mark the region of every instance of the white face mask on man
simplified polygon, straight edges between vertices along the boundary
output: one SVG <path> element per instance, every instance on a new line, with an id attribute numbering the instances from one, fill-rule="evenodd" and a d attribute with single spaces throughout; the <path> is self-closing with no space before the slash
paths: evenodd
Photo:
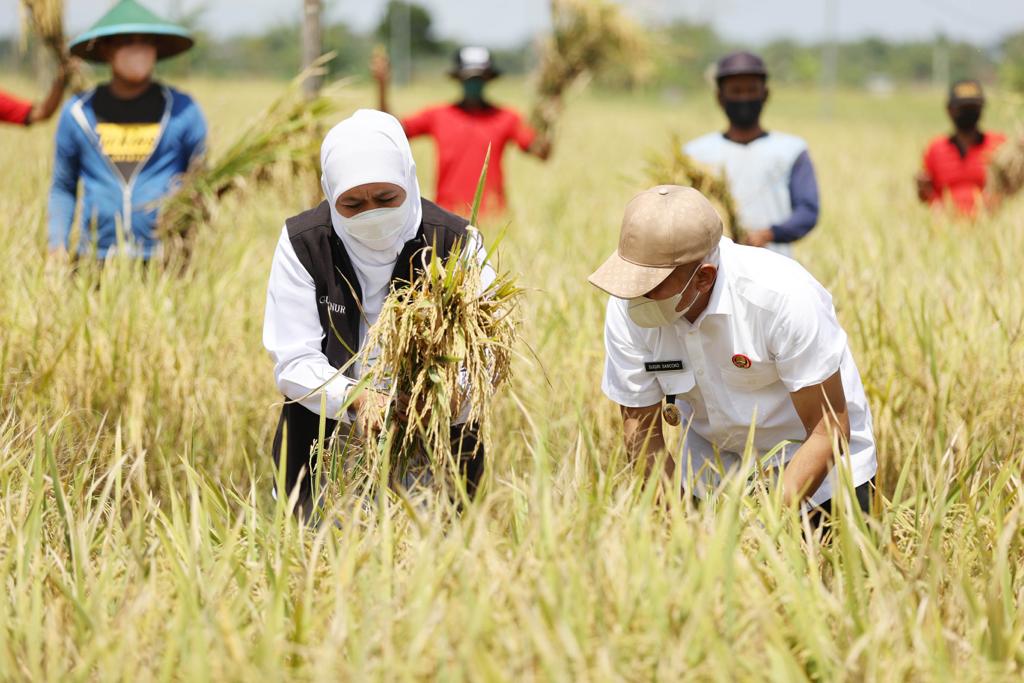
<path id="1" fill-rule="evenodd" d="M 692 309 L 700 296 L 699 289 L 694 295 L 690 303 L 681 310 L 676 310 L 684 294 L 699 271 L 699 266 L 690 277 L 678 294 L 661 300 L 656 300 L 643 296 L 628 300 L 627 312 L 631 320 L 638 326 L 644 328 L 655 328 L 673 324 Z"/>

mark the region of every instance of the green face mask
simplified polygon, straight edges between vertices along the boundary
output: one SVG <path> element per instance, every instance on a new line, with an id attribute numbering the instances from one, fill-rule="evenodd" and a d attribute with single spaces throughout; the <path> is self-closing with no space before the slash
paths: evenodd
<path id="1" fill-rule="evenodd" d="M 465 99 L 469 101 L 478 102 L 483 101 L 483 92 L 486 81 L 480 77 L 474 77 L 462 81 L 462 85 Z"/>

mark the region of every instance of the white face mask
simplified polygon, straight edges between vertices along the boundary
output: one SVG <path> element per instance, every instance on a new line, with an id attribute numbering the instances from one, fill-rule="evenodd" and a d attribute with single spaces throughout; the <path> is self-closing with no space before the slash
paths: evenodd
<path id="1" fill-rule="evenodd" d="M 700 269 L 699 267 L 692 275 L 679 293 L 666 299 L 656 300 L 643 296 L 628 300 L 627 312 L 631 320 L 638 326 L 644 328 L 655 328 L 673 324 L 692 309 L 700 295 L 699 289 L 695 294 L 691 302 L 681 310 L 676 310 L 684 293 Z"/>
<path id="2" fill-rule="evenodd" d="M 341 228 L 348 234 L 371 249 L 386 249 L 390 247 L 394 237 L 402 231 L 409 216 L 410 204 L 408 198 L 398 207 L 384 207 L 363 212 L 352 217 L 336 216 Z"/>

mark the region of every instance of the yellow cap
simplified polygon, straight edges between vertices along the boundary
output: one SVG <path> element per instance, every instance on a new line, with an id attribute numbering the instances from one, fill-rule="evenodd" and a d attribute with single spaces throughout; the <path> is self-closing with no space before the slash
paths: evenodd
<path id="1" fill-rule="evenodd" d="M 690 187 L 663 185 L 652 188 L 637 195 L 627 205 L 621 228 L 618 248 L 589 279 L 590 283 L 615 297 L 626 299 L 642 296 L 656 287 L 679 266 L 696 262 L 710 254 L 720 242 L 723 232 L 723 223 L 712 205 L 700 192 Z"/>

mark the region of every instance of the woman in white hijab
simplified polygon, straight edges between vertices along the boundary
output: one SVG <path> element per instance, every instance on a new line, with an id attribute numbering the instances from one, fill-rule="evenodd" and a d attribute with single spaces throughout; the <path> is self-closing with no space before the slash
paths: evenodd
<path id="1" fill-rule="evenodd" d="M 287 220 L 275 253 L 268 288 L 263 341 L 273 360 L 276 384 L 286 399 L 272 449 L 277 465 L 286 453 L 285 475 L 289 494 L 298 486 L 299 507 L 310 510 L 312 458 L 323 414 L 329 436 L 340 424 L 349 426 L 357 415 L 372 414 L 385 395 L 364 388 L 351 402 L 350 410 L 342 411 L 365 368 L 349 362 L 365 343 L 368 327 L 376 321 L 392 283 L 412 281 L 423 251 L 436 247 L 444 258 L 457 241 L 472 241 L 483 255 L 477 232 L 470 229 L 466 220 L 421 198 L 415 163 L 404 131 L 396 118 L 378 111 L 362 109 L 330 130 L 321 148 L 322 184 L 326 200 L 317 207 Z M 466 473 L 472 485 L 480 476 L 483 460 L 471 425 L 452 429 L 466 456 Z"/>

